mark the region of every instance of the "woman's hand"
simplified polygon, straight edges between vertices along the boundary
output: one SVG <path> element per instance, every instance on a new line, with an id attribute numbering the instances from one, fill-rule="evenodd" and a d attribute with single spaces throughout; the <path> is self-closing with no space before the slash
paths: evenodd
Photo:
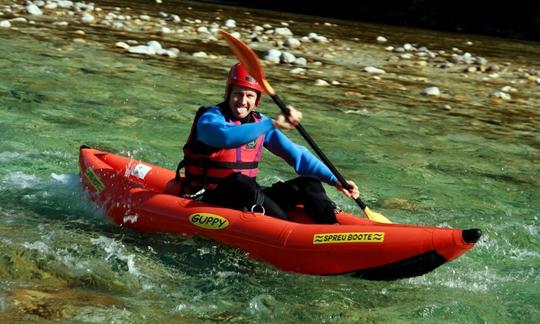
<path id="1" fill-rule="evenodd" d="M 358 186 L 352 181 L 348 180 L 347 182 L 350 186 L 350 188 L 349 189 L 345 189 L 339 182 L 335 187 L 345 195 L 350 198 L 356 199 L 359 197 L 359 193 Z"/>
<path id="2" fill-rule="evenodd" d="M 292 129 L 299 125 L 301 120 L 303 116 L 301 112 L 297 110 L 292 106 L 286 106 L 289 110 L 289 114 L 290 115 L 286 116 L 282 114 L 278 116 L 274 121 L 273 119 L 273 123 L 275 127 L 280 129 L 287 130 Z"/>

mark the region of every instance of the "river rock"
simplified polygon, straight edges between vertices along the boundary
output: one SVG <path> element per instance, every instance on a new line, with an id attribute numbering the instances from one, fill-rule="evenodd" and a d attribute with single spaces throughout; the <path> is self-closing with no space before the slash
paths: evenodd
<path id="1" fill-rule="evenodd" d="M 198 33 L 209 33 L 209 31 L 207 27 L 205 26 L 200 26 L 202 27 L 198 27 L 197 30 Z"/>
<path id="2" fill-rule="evenodd" d="M 156 52 L 164 48 L 162 46 L 158 41 L 152 40 L 154 41 L 151 41 L 147 42 L 148 47 L 149 47 L 155 50 Z"/>
<path id="3" fill-rule="evenodd" d="M 198 52 L 193 53 L 193 57 L 202 58 L 208 58 L 208 54 L 206 52 L 202 51 Z"/>
<path id="4" fill-rule="evenodd" d="M 96 18 L 92 15 L 87 13 L 83 13 L 81 17 L 81 21 L 85 23 L 92 23 L 95 19 Z"/>
<path id="5" fill-rule="evenodd" d="M 403 49 L 406 51 L 416 51 L 416 49 L 412 44 L 408 43 L 407 43 L 403 45 Z"/>
<path id="6" fill-rule="evenodd" d="M 39 7 L 32 3 L 29 3 L 25 8 L 27 13 L 32 14 L 30 15 L 40 16 L 43 14 Z"/>
<path id="7" fill-rule="evenodd" d="M 275 35 L 284 36 L 293 36 L 293 34 L 291 30 L 289 28 L 285 27 L 279 27 L 274 29 L 274 33 Z"/>
<path id="8" fill-rule="evenodd" d="M 308 39 L 313 42 L 321 43 L 325 43 L 329 41 L 328 40 L 325 36 L 322 36 L 312 32 L 308 34 Z"/>
<path id="9" fill-rule="evenodd" d="M 73 7 L 73 2 L 68 0 L 58 0 L 55 2 L 59 5 L 58 6 L 64 9 L 69 9 Z"/>
<path id="10" fill-rule="evenodd" d="M 440 96 L 440 91 L 438 87 L 430 87 L 423 89 L 421 92 L 422 95 L 429 96 L 437 97 Z"/>
<path id="11" fill-rule="evenodd" d="M 292 53 L 286 52 L 282 52 L 281 56 L 280 57 L 280 62 L 284 63 L 288 63 L 289 64 L 295 62 L 296 58 Z"/>
<path id="12" fill-rule="evenodd" d="M 149 47 L 145 45 L 139 45 L 135 46 L 132 46 L 128 48 L 128 52 L 131 53 L 138 54 L 151 55 L 155 55 L 156 53 L 156 51 Z"/>
<path id="13" fill-rule="evenodd" d="M 487 64 L 488 63 L 487 59 L 486 59 L 482 57 L 476 57 L 474 60 L 474 64 L 478 65 L 482 65 L 483 66 Z"/>
<path id="14" fill-rule="evenodd" d="M 307 65 L 307 61 L 306 59 L 302 57 L 298 57 L 293 63 L 293 64 L 302 66 L 306 66 Z"/>
<path id="15" fill-rule="evenodd" d="M 126 49 L 126 50 L 130 48 L 130 45 L 126 44 L 128 43 L 122 42 L 119 42 L 115 43 L 115 45 L 116 47 Z"/>
<path id="16" fill-rule="evenodd" d="M 0 27 L 3 28 L 10 28 L 11 26 L 11 25 L 10 21 L 6 20 L 2 20 L 1 22 L 0 20 Z"/>
<path id="17" fill-rule="evenodd" d="M 292 48 L 296 48 L 300 46 L 301 46 L 301 42 L 298 39 L 294 38 L 290 37 L 292 38 L 288 38 L 284 43 L 285 46 Z"/>
<path id="18" fill-rule="evenodd" d="M 17 18 L 13 18 L 9 20 L 12 23 L 26 23 L 28 22 L 26 18 L 22 17 L 15 17 Z"/>
<path id="19" fill-rule="evenodd" d="M 506 86 L 501 89 L 502 92 L 511 93 L 515 93 L 519 91 L 515 88 L 510 86 Z"/>
<path id="20" fill-rule="evenodd" d="M 235 28 L 236 26 L 236 21 L 232 19 L 227 19 L 224 24 L 225 27 L 230 28 Z"/>
<path id="21" fill-rule="evenodd" d="M 280 63 L 280 58 L 282 53 L 280 50 L 274 49 L 270 49 L 270 50 L 266 52 L 263 56 L 263 60 L 269 61 L 275 63 Z"/>
<path id="22" fill-rule="evenodd" d="M 330 84 L 326 81 L 322 79 L 318 79 L 315 81 L 315 85 L 318 86 L 329 86 Z"/>
<path id="23" fill-rule="evenodd" d="M 48 2 L 44 7 L 44 8 L 49 10 L 53 10 L 58 8 L 58 4 L 55 2 Z"/>
<path id="24" fill-rule="evenodd" d="M 493 96 L 495 97 L 493 98 L 498 98 L 504 100 L 510 100 L 512 99 L 511 95 L 507 93 L 502 91 L 497 91 L 499 92 L 495 92 Z"/>
<path id="25" fill-rule="evenodd" d="M 364 68 L 363 71 L 372 74 L 384 74 L 387 73 L 383 70 L 375 67 L 369 66 L 368 66 Z"/>
<path id="26" fill-rule="evenodd" d="M 295 68 L 291 70 L 290 69 L 289 73 L 294 74 L 303 74 L 307 71 L 303 68 Z"/>
<path id="27" fill-rule="evenodd" d="M 379 36 L 376 38 L 377 42 L 382 43 L 386 43 L 387 41 L 387 39 L 383 36 Z"/>
<path id="28" fill-rule="evenodd" d="M 417 206 L 417 203 L 413 201 L 400 198 L 387 198 L 389 199 L 385 199 L 382 203 L 382 207 L 385 208 L 394 209 L 415 210 Z"/>

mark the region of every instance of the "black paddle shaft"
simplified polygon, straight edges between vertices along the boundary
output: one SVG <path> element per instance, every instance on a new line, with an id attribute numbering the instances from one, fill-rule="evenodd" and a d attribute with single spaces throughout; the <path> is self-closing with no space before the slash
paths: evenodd
<path id="1" fill-rule="evenodd" d="M 323 162 L 331 171 L 336 177 L 343 187 L 348 190 L 352 187 L 338 171 L 307 132 L 300 123 L 296 127 L 296 128 Z M 273 100 L 279 107 L 284 115 L 288 116 L 291 112 L 289 110 L 277 94 L 270 95 Z M 367 207 L 365 203 L 359 198 L 354 199 L 362 210 L 363 210 Z"/>

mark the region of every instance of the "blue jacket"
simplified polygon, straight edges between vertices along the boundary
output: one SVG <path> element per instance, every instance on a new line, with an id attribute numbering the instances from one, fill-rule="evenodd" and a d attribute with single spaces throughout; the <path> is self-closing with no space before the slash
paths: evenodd
<path id="1" fill-rule="evenodd" d="M 276 155 L 282 158 L 290 165 L 294 167 L 296 174 L 314 176 L 331 185 L 337 184 L 338 180 L 326 166 L 309 151 L 305 147 L 295 144 L 284 135 L 281 131 L 274 127 L 272 120 L 261 113 L 261 121 L 256 123 L 247 123 L 240 125 L 235 125 L 228 122 L 219 107 L 212 107 L 201 116 L 197 123 L 197 139 L 210 146 L 220 148 L 233 148 L 243 145 L 256 139 L 261 135 L 265 134 L 264 147 Z"/>

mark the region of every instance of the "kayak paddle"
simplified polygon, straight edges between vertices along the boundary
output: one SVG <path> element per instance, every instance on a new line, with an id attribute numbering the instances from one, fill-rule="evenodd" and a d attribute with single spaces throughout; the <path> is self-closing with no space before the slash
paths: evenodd
<path id="1" fill-rule="evenodd" d="M 265 75 L 258 58 L 254 51 L 241 41 L 222 29 L 220 32 L 227 42 L 232 51 L 239 61 L 244 67 L 262 86 L 268 94 L 279 107 L 284 115 L 289 115 L 289 110 L 267 81 Z M 296 128 L 323 162 L 331 171 L 346 190 L 352 188 L 325 155 L 311 137 L 306 131 L 300 123 Z M 391 221 L 382 214 L 371 211 L 359 196 L 358 198 L 354 199 L 367 217 L 371 220 L 383 223 L 391 223 Z"/>

